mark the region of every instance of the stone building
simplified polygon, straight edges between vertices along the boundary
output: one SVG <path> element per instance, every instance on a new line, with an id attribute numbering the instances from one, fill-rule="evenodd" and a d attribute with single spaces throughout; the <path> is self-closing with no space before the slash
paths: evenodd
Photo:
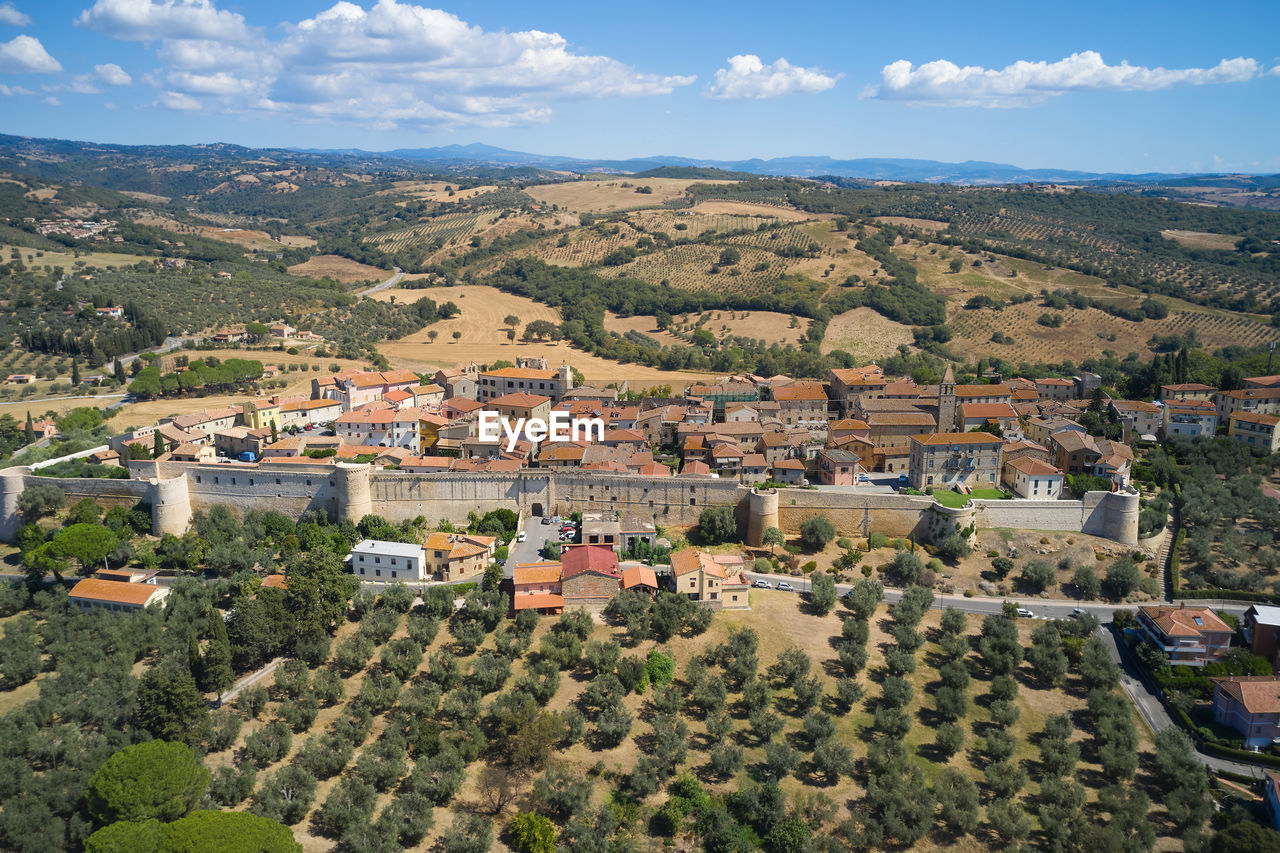
<path id="1" fill-rule="evenodd" d="M 924 436 L 912 436 L 908 478 L 913 488 L 922 489 L 930 486 L 944 488 L 995 488 L 1000 480 L 1003 439 L 984 432 L 940 433 Z"/>
<path id="2" fill-rule="evenodd" d="M 566 547 L 561 556 L 561 585 L 564 608 L 578 607 L 594 612 L 602 612 L 621 587 L 621 573 L 617 557 L 612 548 L 604 545 L 575 545 Z"/>

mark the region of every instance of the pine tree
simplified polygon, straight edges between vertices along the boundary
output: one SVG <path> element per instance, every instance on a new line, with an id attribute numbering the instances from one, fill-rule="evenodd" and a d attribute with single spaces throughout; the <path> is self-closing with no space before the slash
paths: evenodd
<path id="1" fill-rule="evenodd" d="M 74 359 L 72 360 L 71 375 L 71 384 L 78 387 L 81 383 L 81 376 L 78 362 Z"/>
<path id="2" fill-rule="evenodd" d="M 224 621 L 215 609 L 210 615 L 208 633 L 209 637 L 202 663 L 202 689 L 220 694 L 233 684 L 234 676 L 231 664 L 231 651 Z"/>
<path id="3" fill-rule="evenodd" d="M 33 421 L 30 411 L 27 412 L 24 430 L 24 444 L 29 445 L 33 444 L 35 440 Z"/>

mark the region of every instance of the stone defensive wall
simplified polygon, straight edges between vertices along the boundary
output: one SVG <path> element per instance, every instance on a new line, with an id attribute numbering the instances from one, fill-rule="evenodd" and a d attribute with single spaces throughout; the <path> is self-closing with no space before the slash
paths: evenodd
<path id="1" fill-rule="evenodd" d="M 189 527 L 193 511 L 224 503 L 241 510 L 275 510 L 296 518 L 311 509 L 355 521 L 372 512 L 395 522 L 420 516 L 464 523 L 469 513 L 505 508 L 533 516 L 595 511 L 654 517 L 660 525 L 692 525 L 706 506 L 732 506 L 747 544 L 758 545 L 767 526 L 795 533 L 806 518 L 828 515 L 841 535 L 867 536 L 871 531 L 932 542 L 952 533 L 989 526 L 1090 533 L 1130 545 L 1137 545 L 1138 496 L 1136 492 L 1090 492 L 1080 501 L 973 500 L 960 509 L 945 508 L 926 496 L 799 489 L 757 490 L 732 480 L 711 478 L 647 477 L 625 474 L 532 469 L 508 474 L 459 473 L 417 474 L 376 469 L 368 465 L 315 463 L 213 464 L 131 461 L 129 480 L 46 478 L 22 467 L 0 470 L 0 539 L 11 542 L 21 524 L 16 505 L 23 489 L 36 482 L 56 484 L 74 500 L 89 496 L 106 503 L 144 501 L 152 506 L 154 533 L 182 533 Z"/>

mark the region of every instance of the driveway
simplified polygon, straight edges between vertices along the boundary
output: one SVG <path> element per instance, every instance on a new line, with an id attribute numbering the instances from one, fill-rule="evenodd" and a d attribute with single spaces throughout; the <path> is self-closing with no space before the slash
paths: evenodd
<path id="1" fill-rule="evenodd" d="M 550 524 L 542 524 L 542 517 L 526 517 L 523 529 L 527 537 L 526 542 L 512 542 L 509 546 L 508 558 L 504 566 L 504 577 L 509 578 L 513 577 L 513 569 L 516 564 L 538 562 L 542 560 L 540 551 L 546 541 L 558 541 L 560 525 Z"/>

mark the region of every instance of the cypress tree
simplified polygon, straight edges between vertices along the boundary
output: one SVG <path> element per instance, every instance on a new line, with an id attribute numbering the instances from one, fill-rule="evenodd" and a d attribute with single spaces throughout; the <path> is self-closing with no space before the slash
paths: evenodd
<path id="1" fill-rule="evenodd" d="M 166 447 L 164 439 L 158 430 L 153 433 L 153 457 L 158 457 L 166 452 Z"/>
<path id="2" fill-rule="evenodd" d="M 209 637 L 202 663 L 202 688 L 210 692 L 221 693 L 231 686 L 234 680 L 234 675 L 231 665 L 231 650 L 225 624 L 217 610 L 210 612 L 208 633 Z"/>
<path id="3" fill-rule="evenodd" d="M 33 444 L 35 440 L 34 429 L 32 417 L 30 411 L 27 411 L 24 433 L 24 444 L 27 445 Z"/>
<path id="4" fill-rule="evenodd" d="M 71 370 L 71 383 L 73 386 L 77 386 L 81 384 L 81 377 L 78 362 L 73 358 Z"/>

